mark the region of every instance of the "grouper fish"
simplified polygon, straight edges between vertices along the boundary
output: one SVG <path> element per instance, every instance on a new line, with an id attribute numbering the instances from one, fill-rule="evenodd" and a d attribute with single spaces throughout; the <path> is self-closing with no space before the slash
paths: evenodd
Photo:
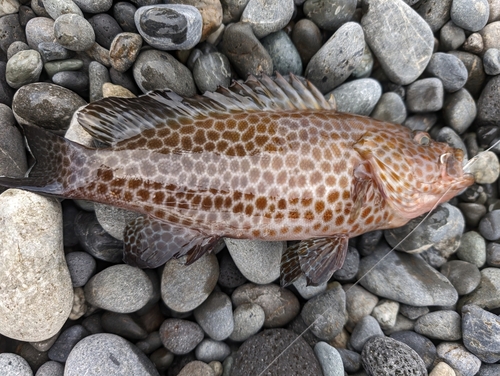
<path id="1" fill-rule="evenodd" d="M 0 185 L 19 188 L 65 198 L 89 200 L 131 210 L 142 214 L 126 226 L 124 234 L 124 261 L 142 268 L 156 268 L 172 258 L 187 255 L 186 261 L 189 265 L 214 247 L 221 237 L 269 240 L 301 240 L 285 251 L 282 257 L 281 283 L 284 287 L 304 274 L 309 284 L 316 285 L 327 281 L 343 265 L 350 238 L 374 230 L 398 227 L 452 198 L 474 182 L 473 176 L 462 171 L 463 152 L 444 143 L 432 141 L 427 133 L 361 116 L 338 112 L 310 82 L 291 75 L 287 78 L 277 75 L 275 79 L 250 77 L 247 81 L 190 98 L 183 98 L 168 90 L 151 92 L 136 98 L 107 98 L 91 103 L 76 114 L 79 124 L 106 147 L 87 148 L 34 125 L 23 125 L 28 147 L 36 162 L 25 178 L 0 177 Z"/>

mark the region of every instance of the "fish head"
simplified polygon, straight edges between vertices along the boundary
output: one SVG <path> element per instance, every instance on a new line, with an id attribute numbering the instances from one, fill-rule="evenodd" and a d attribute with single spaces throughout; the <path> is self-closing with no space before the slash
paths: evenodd
<path id="1" fill-rule="evenodd" d="M 463 168 L 464 154 L 462 150 L 451 146 L 445 143 L 432 140 L 428 133 L 420 131 L 413 131 L 401 126 L 374 132 L 368 132 L 358 141 L 354 147 L 365 160 L 369 160 L 374 178 L 382 196 L 400 217 L 409 219 L 414 218 L 433 209 L 437 205 L 449 200 L 474 183 L 473 176 L 464 172 Z"/>

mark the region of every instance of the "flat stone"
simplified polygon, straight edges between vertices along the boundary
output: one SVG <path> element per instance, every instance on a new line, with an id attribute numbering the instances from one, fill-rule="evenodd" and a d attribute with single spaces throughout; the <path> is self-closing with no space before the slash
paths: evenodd
<path id="1" fill-rule="evenodd" d="M 77 71 L 83 68 L 83 61 L 79 59 L 63 59 L 65 60 L 50 61 L 45 63 L 43 67 L 48 75 L 52 78 L 56 74 L 60 72 L 67 71 Z"/>
<path id="2" fill-rule="evenodd" d="M 488 363 L 497 363 L 500 359 L 500 317 L 494 314 L 474 305 L 466 305 L 462 307 L 462 320 L 463 340 L 465 347 L 475 355 L 482 361 Z"/>
<path id="3" fill-rule="evenodd" d="M 448 92 L 456 92 L 464 86 L 468 77 L 468 73 L 466 68 L 462 61 L 453 55 L 440 52 L 436 52 L 432 56 L 426 69 L 429 74 L 440 79 L 443 85 L 444 90 Z"/>
<path id="4" fill-rule="evenodd" d="M 492 310 L 500 307 L 500 269 L 490 267 L 481 270 L 481 281 L 476 289 L 471 293 L 460 299 L 458 306 L 461 307 L 465 305 L 472 304 L 476 305 L 484 309 Z"/>
<path id="5" fill-rule="evenodd" d="M 85 12 L 94 14 L 95 13 L 107 12 L 111 7 L 113 3 L 112 0 L 73 0 L 78 6 L 81 10 Z"/>
<path id="6" fill-rule="evenodd" d="M 454 341 L 462 339 L 461 326 L 461 317 L 457 312 L 450 310 L 441 310 L 439 311 L 434 311 L 419 317 L 415 324 L 415 331 L 429 338 L 447 341 Z"/>
<path id="7" fill-rule="evenodd" d="M 337 105 L 337 111 L 367 116 L 370 115 L 378 102 L 382 94 L 382 87 L 376 80 L 369 78 L 362 78 L 341 85 L 336 88 L 330 93 L 326 95 L 327 99 L 331 93 L 334 95 Z"/>
<path id="8" fill-rule="evenodd" d="M 339 353 L 336 349 L 325 342 L 318 342 L 314 347 L 314 351 L 323 371 L 323 375 L 330 376 L 344 376 L 342 359 Z"/>
<path id="9" fill-rule="evenodd" d="M 19 177 L 23 177 L 27 169 L 27 161 L 26 154 L 24 151 L 24 141 L 20 131 L 15 124 L 15 119 L 12 110 L 6 104 L 0 104 L 0 150 L 4 150 L 4 153 L 0 154 L 0 175 L 4 176 Z"/>
<path id="10" fill-rule="evenodd" d="M 83 326 L 79 325 L 73 325 L 67 329 L 62 332 L 57 339 L 50 349 L 48 353 L 49 358 L 54 361 L 57 361 L 62 363 L 66 362 L 70 352 L 79 341 L 84 338 L 90 334 Z"/>
<path id="11" fill-rule="evenodd" d="M 437 347 L 437 355 L 457 371 L 458 375 L 469 376 L 476 375 L 481 365 L 481 361 L 471 353 L 461 344 L 454 342 L 441 342 Z"/>
<path id="12" fill-rule="evenodd" d="M 406 104 L 409 111 L 416 113 L 434 112 L 440 110 L 443 106 L 444 94 L 442 81 L 437 78 L 425 78 L 414 82 L 407 88 Z"/>
<path id="13" fill-rule="evenodd" d="M 259 39 L 279 30 L 286 26 L 291 19 L 294 11 L 294 5 L 293 0 L 249 0 L 241 16 L 240 21 L 251 25 L 254 35 Z"/>
<path id="14" fill-rule="evenodd" d="M 487 240 L 494 241 L 500 239 L 500 210 L 494 210 L 486 214 L 481 220 L 479 224 L 479 233 Z"/>
<path id="15" fill-rule="evenodd" d="M 475 290 L 475 288 L 479 285 L 481 278 L 480 272 L 477 266 L 468 262 L 460 260 L 451 260 L 441 266 L 440 271 L 453 285 L 457 291 L 459 295 L 465 295 Z"/>

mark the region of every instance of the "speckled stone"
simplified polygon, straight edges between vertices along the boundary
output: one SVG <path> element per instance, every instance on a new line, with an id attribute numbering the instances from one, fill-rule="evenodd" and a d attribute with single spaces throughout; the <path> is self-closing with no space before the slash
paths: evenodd
<path id="1" fill-rule="evenodd" d="M 245 303 L 238 306 L 234 311 L 234 329 L 229 338 L 233 341 L 241 342 L 246 340 L 250 337 L 258 332 L 263 326 L 265 319 L 265 312 L 260 305 L 251 303 Z"/>
<path id="2" fill-rule="evenodd" d="M 7 50 L 6 55 L 7 55 L 7 59 L 9 59 L 17 53 L 21 51 L 29 50 L 31 48 L 24 42 L 20 41 L 16 41 L 12 43 L 11 43 Z"/>
<path id="3" fill-rule="evenodd" d="M 443 107 L 443 117 L 447 125 L 460 134 L 466 131 L 468 127 L 472 124 L 477 114 L 477 108 L 474 99 L 466 89 L 463 88 L 446 96 Z"/>
<path id="4" fill-rule="evenodd" d="M 60 16 L 54 21 L 54 34 L 57 42 L 64 47 L 73 51 L 84 51 L 91 48 L 95 41 L 95 34 L 93 29 L 89 22 L 84 18 L 76 14 L 67 13 Z"/>
<path id="5" fill-rule="evenodd" d="M 500 102 L 496 99 L 500 93 L 500 75 L 498 76 L 494 76 L 486 85 L 481 93 L 480 97 L 477 103 L 478 109 L 477 122 L 482 125 L 500 125 Z"/>
<path id="6" fill-rule="evenodd" d="M 272 58 L 274 70 L 282 75 L 286 75 L 290 73 L 297 75 L 302 75 L 303 68 L 301 58 L 291 39 L 285 31 L 281 30 L 274 33 L 269 34 L 261 40 L 262 44 Z"/>
<path id="7" fill-rule="evenodd" d="M 478 268 L 480 268 L 485 265 L 486 259 L 486 243 L 484 238 L 478 233 L 474 231 L 470 231 L 463 234 L 460 245 L 457 250 L 457 257 L 461 260 L 466 261 L 474 265 Z"/>
<path id="8" fill-rule="evenodd" d="M 177 355 L 184 355 L 195 349 L 198 344 L 203 340 L 203 331 L 199 325 L 190 321 L 179 319 L 166 319 L 161 326 L 159 330 L 160 337 L 163 344 L 168 350 Z"/>
<path id="9" fill-rule="evenodd" d="M 488 363 L 497 363 L 500 359 L 500 317 L 490 312 L 484 310 L 474 305 L 466 305 L 462 307 L 462 319 L 463 341 L 466 348 L 474 354 L 482 361 Z"/>
<path id="10" fill-rule="evenodd" d="M 477 31 L 482 29 L 487 23 L 489 16 L 489 5 L 487 0 L 453 0 L 450 11 L 451 20 L 458 26 L 470 31 Z"/>
<path id="11" fill-rule="evenodd" d="M 352 18 L 356 9 L 357 2 L 354 0 L 324 0 L 322 1 L 306 0 L 303 5 L 303 13 L 316 24 L 321 29 L 333 31 L 337 29 L 347 22 L 351 21 Z"/>
<path id="12" fill-rule="evenodd" d="M 234 322 L 231 301 L 229 297 L 225 293 L 215 291 L 198 307 L 194 311 L 194 316 L 197 322 L 209 337 L 216 341 L 222 341 L 229 337 L 233 331 L 234 327 Z"/>
<path id="13" fill-rule="evenodd" d="M 0 354 L 0 373 L 4 375 L 21 376 L 32 376 L 33 373 L 27 361 L 22 357 L 18 355 L 11 353 L 4 352 Z"/>
<path id="14" fill-rule="evenodd" d="M 53 361 L 49 361 L 45 363 L 36 371 L 38 372 L 34 375 L 37 376 L 63 376 L 64 374 L 64 365 L 58 362 Z"/>
<path id="15" fill-rule="evenodd" d="M 259 39 L 279 30 L 286 26 L 292 17 L 294 10 L 294 4 L 293 0 L 268 0 L 264 1 L 260 0 L 249 0 L 242 14 L 240 21 L 251 25 L 254 35 Z"/>
<path id="16" fill-rule="evenodd" d="M 36 50 L 25 50 L 17 53 L 7 61 L 5 77 L 8 84 L 13 88 L 19 88 L 24 85 L 38 81 L 43 67 L 41 56 Z"/>
<path id="17" fill-rule="evenodd" d="M 413 349 L 421 358 L 424 362 L 428 370 L 434 363 L 436 359 L 436 348 L 432 341 L 425 337 L 412 331 L 397 331 L 399 332 L 392 333 L 390 337 L 404 343 Z"/>
<path id="18" fill-rule="evenodd" d="M 480 368 L 481 362 L 476 356 L 469 352 L 467 350 L 464 346 L 456 342 L 441 342 L 437 347 L 437 355 L 447 363 L 454 369 L 458 371 L 460 376 L 471 376 L 476 375 Z"/>
<path id="19" fill-rule="evenodd" d="M 443 84 L 439 78 L 426 78 L 416 81 L 407 87 L 406 103 L 408 110 L 415 113 L 433 112 L 440 110 L 443 106 L 444 95 Z"/>
<path id="20" fill-rule="evenodd" d="M 481 220 L 479 224 L 479 232 L 486 240 L 495 241 L 500 239 L 500 210 L 494 210 L 494 211 L 487 213 Z"/>
<path id="21" fill-rule="evenodd" d="M 485 309 L 491 310 L 493 309 L 500 308 L 500 269 L 489 267 L 491 268 L 485 268 L 481 270 L 481 281 L 478 287 L 471 293 L 460 299 L 459 303 L 459 307 L 469 304 L 473 304 Z"/>
<path id="22" fill-rule="evenodd" d="M 461 317 L 457 312 L 450 310 L 442 310 L 438 311 L 434 311 L 419 317 L 415 324 L 415 331 L 429 338 L 442 340 L 445 341 L 455 341 L 462 338 L 461 327 Z"/>
<path id="23" fill-rule="evenodd" d="M 485 53 L 483 57 L 483 63 L 485 71 L 486 74 L 491 75 L 496 75 L 500 74 L 500 50 L 496 48 L 489 48 Z"/>
<path id="24" fill-rule="evenodd" d="M 323 375 L 330 376 L 344 376 L 342 359 L 338 351 L 332 346 L 325 342 L 318 342 L 314 347 L 314 351 L 323 371 Z"/>
<path id="25" fill-rule="evenodd" d="M 379 100 L 382 94 L 382 87 L 376 80 L 369 78 L 362 78 L 360 79 L 351 81 L 343 84 L 334 89 L 331 93 L 325 96 L 328 98 L 330 94 L 334 95 L 337 105 L 337 111 L 367 116 L 372 112 Z"/>
<path id="26" fill-rule="evenodd" d="M 140 51 L 142 44 L 142 39 L 139 34 L 126 32 L 124 33 L 118 33 L 113 40 L 109 49 L 110 61 L 112 67 L 120 72 L 125 72 L 131 67 L 132 67 Z"/>
<path id="27" fill-rule="evenodd" d="M 48 14 L 55 20 L 61 15 L 69 13 L 76 14 L 83 17 L 83 13 L 74 1 L 70 0 L 43 0 L 43 5 Z"/>
<path id="28" fill-rule="evenodd" d="M 90 278 L 94 273 L 96 269 L 96 264 L 95 260 L 92 256 L 85 252 L 71 252 L 66 255 L 66 260 L 73 285 L 73 287 L 81 287 L 85 285 Z"/>
<path id="29" fill-rule="evenodd" d="M 346 324 L 346 328 L 351 331 L 352 331 L 355 325 L 364 317 L 371 314 L 372 310 L 377 304 L 379 300 L 377 296 L 366 290 L 361 285 L 344 284 L 343 288 L 346 294 L 346 308 L 348 315 L 348 320 Z"/>
<path id="30" fill-rule="evenodd" d="M 0 104 L 0 150 L 4 150 L 4 153 L 0 154 L 0 175 L 16 177 L 23 177 L 27 169 L 27 159 L 26 154 L 24 151 L 24 145 L 23 138 L 20 131 L 15 124 L 15 119 L 12 111 L 6 104 Z M 4 190 L 0 188 L 0 192 Z"/>
<path id="31" fill-rule="evenodd" d="M 225 358 L 231 354 L 231 350 L 228 344 L 224 342 L 218 341 L 212 339 L 206 338 L 195 348 L 195 354 L 197 359 L 206 363 L 209 363 L 213 361 L 224 361 Z"/>
<path id="32" fill-rule="evenodd" d="M 417 12 L 429 25 L 432 31 L 435 32 L 439 31 L 448 20 L 450 16 L 450 7 L 453 0 L 423 0 L 425 1 L 420 1 L 413 7 Z"/>

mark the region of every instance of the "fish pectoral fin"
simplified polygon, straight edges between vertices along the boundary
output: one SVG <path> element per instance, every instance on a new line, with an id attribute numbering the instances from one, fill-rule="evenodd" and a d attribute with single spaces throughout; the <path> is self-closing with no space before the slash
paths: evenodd
<path id="1" fill-rule="evenodd" d="M 376 184 L 374 179 L 372 177 L 372 173 L 369 161 L 362 161 L 354 170 L 354 181 L 351 190 L 351 198 L 354 203 L 353 207 L 350 214 L 350 218 L 355 219 L 359 216 L 361 209 L 365 203 L 369 201 L 371 195 L 368 195 L 370 189 Z"/>
<path id="2" fill-rule="evenodd" d="M 281 283 L 284 288 L 299 278 L 301 274 L 305 275 L 308 285 L 318 285 L 326 282 L 330 279 L 334 272 L 342 267 L 347 253 L 349 236 L 346 234 L 340 234 L 325 238 L 318 238 L 305 240 L 288 248 L 283 254 L 281 264 Z"/>
<path id="3" fill-rule="evenodd" d="M 140 216 L 127 224 L 124 233 L 124 261 L 128 264 L 142 268 L 155 268 L 162 265 L 173 257 L 178 258 L 187 254 L 187 259 L 186 264 L 190 264 L 197 260 L 204 254 L 211 251 L 218 242 L 220 237 L 215 235 L 212 236 L 204 234 L 198 231 L 164 222 L 159 221 L 147 216 Z"/>

